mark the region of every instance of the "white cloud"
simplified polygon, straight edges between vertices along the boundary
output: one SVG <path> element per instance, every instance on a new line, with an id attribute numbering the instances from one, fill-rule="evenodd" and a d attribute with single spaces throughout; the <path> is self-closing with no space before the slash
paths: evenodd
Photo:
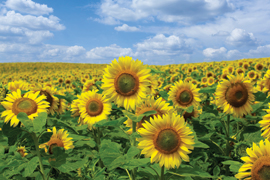
<path id="1" fill-rule="evenodd" d="M 251 45 L 249 46 L 256 45 L 257 43 L 257 41 L 253 34 L 254 33 L 248 33 L 244 30 L 243 29 L 235 28 L 226 39 L 226 42 L 231 45 L 238 46 L 247 46 Z"/>
<path id="2" fill-rule="evenodd" d="M 213 58 L 221 55 L 224 56 L 227 50 L 226 48 L 222 47 L 218 49 L 208 48 L 204 49 L 203 51 L 203 55 L 208 58 Z"/>
<path id="3" fill-rule="evenodd" d="M 48 14 L 53 12 L 53 9 L 48 7 L 46 6 L 48 5 L 36 3 L 31 0 L 7 0 L 5 4 L 6 6 L 7 7 L 13 10 L 19 11 L 20 12 L 29 14 L 38 15 Z"/>
<path id="4" fill-rule="evenodd" d="M 191 53 L 192 51 L 191 47 L 187 44 L 185 40 L 178 37 L 174 35 L 172 35 L 168 37 L 166 37 L 162 34 L 159 34 L 152 38 L 150 38 L 141 43 L 138 43 L 134 45 L 137 49 L 137 53 L 141 55 L 145 55 L 149 56 L 154 55 L 176 55 L 180 53 Z"/>
<path id="5" fill-rule="evenodd" d="M 2 25 L 6 25 L 14 27 L 24 27 L 29 29 L 38 30 L 64 30 L 65 28 L 65 26 L 61 24 L 59 24 L 59 18 L 55 17 L 57 16 L 50 15 L 49 18 L 41 16 L 35 17 L 37 16 L 27 15 L 23 15 L 19 13 L 15 13 L 15 11 L 8 11 L 5 16 L 0 16 L 0 24 Z"/>
<path id="6" fill-rule="evenodd" d="M 52 33 L 48 31 L 26 31 L 25 34 L 28 38 L 29 43 L 31 44 L 35 44 L 40 43 L 45 39 L 50 38 L 54 36 L 53 33 Z"/>
<path id="7" fill-rule="evenodd" d="M 86 58 L 95 59 L 100 59 L 109 58 L 107 57 L 113 58 L 123 56 L 131 56 L 133 55 L 132 50 L 131 48 L 120 48 L 122 47 L 115 45 L 117 44 L 112 44 L 112 45 L 104 47 L 98 47 L 94 48 L 87 52 L 86 53 Z"/>
<path id="8" fill-rule="evenodd" d="M 83 54 L 85 50 L 86 49 L 81 46 L 74 45 L 76 46 L 72 46 L 68 48 L 67 49 L 66 53 L 71 56 L 77 56 L 82 54 L 82 52 Z"/>
<path id="9" fill-rule="evenodd" d="M 99 9 L 98 9 L 97 13 L 101 18 L 96 20 L 102 23 L 109 24 L 113 24 L 113 22 L 124 21 L 135 21 L 143 19 L 152 19 L 154 15 L 159 20 L 167 22 L 176 22 L 185 24 L 192 22 L 199 22 L 211 20 L 214 20 L 215 17 L 222 15 L 227 12 L 231 12 L 234 8 L 233 4 L 226 0 L 207 0 L 203 1 L 195 0 L 180 0 L 182 1 L 170 0 L 166 1 L 162 0 L 134 0 L 130 1 L 118 0 L 104 0 L 101 4 Z M 110 21 L 107 20 L 110 19 Z"/>
<path id="10" fill-rule="evenodd" d="M 226 55 L 227 58 L 230 59 L 236 59 L 242 57 L 242 55 L 239 51 L 235 49 L 236 50 L 229 50 Z"/>
<path id="11" fill-rule="evenodd" d="M 124 24 L 121 26 L 115 27 L 114 29 L 118 31 L 124 31 L 128 32 L 129 31 L 133 32 L 136 31 L 140 31 L 140 29 L 136 27 L 130 26 L 126 25 L 128 24 Z"/>
<path id="12" fill-rule="evenodd" d="M 257 55 L 255 56 L 259 56 L 258 55 L 265 57 L 268 56 L 269 58 L 270 54 L 270 44 L 262 46 L 258 46 L 255 50 L 250 49 L 252 50 L 249 50 L 248 54 L 251 56 Z"/>

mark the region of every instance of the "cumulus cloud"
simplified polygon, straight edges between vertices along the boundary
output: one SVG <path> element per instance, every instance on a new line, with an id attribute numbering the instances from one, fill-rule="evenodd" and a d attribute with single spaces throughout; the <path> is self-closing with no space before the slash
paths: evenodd
<path id="1" fill-rule="evenodd" d="M 213 58 L 219 56 L 224 56 L 227 50 L 226 48 L 222 47 L 218 49 L 211 48 L 207 48 L 203 50 L 203 55 L 208 58 Z"/>
<path id="2" fill-rule="evenodd" d="M 149 1 L 141 0 L 126 1 L 120 0 L 104 0 L 101 4 L 99 9 L 98 9 L 97 13 L 101 18 L 94 19 L 100 22 L 105 23 L 114 24 L 111 22 L 117 22 L 117 20 L 124 21 L 136 21 L 142 19 L 151 19 L 154 17 L 162 21 L 169 22 L 178 22 L 183 23 L 196 22 L 200 22 L 210 20 L 214 20 L 215 17 L 222 15 L 227 12 L 230 12 L 234 10 L 234 5 L 227 0 L 214 0 L 196 1 L 184 0 L 178 1 L 170 0 L 172 1 L 156 0 L 147 0 Z M 108 21 L 109 18 L 112 21 Z"/>
<path id="3" fill-rule="evenodd" d="M 65 28 L 65 26 L 59 23 L 59 18 L 55 17 L 57 16 L 50 15 L 49 18 L 41 16 L 23 15 L 19 13 L 15 13 L 15 11 L 8 11 L 5 16 L 0 16 L 0 24 L 2 25 L 6 25 L 14 27 L 23 27 L 34 30 L 64 30 Z"/>
<path id="4" fill-rule="evenodd" d="M 152 38 L 150 38 L 141 43 L 138 43 L 134 45 L 137 49 L 137 53 L 150 56 L 148 55 L 176 55 L 180 53 L 192 53 L 192 51 L 191 47 L 187 44 L 185 40 L 178 37 L 179 36 L 172 35 L 168 37 L 166 37 L 162 34 L 159 34 Z"/>
<path id="5" fill-rule="evenodd" d="M 48 5 L 36 3 L 31 0 L 7 0 L 5 4 L 6 6 L 7 7 L 13 10 L 19 11 L 20 12 L 29 14 L 38 15 L 48 14 L 53 12 L 53 9 L 48 7 L 46 6 Z"/>
<path id="6" fill-rule="evenodd" d="M 98 47 L 94 48 L 87 52 L 86 53 L 86 58 L 95 59 L 113 58 L 121 56 L 131 56 L 133 55 L 132 50 L 131 48 L 122 48 L 119 46 L 115 44 L 112 44 L 112 45 L 104 47 Z"/>
<path id="7" fill-rule="evenodd" d="M 121 26 L 115 27 L 114 29 L 118 31 L 124 31 L 129 32 L 129 31 L 133 32 L 136 31 L 140 31 L 140 29 L 136 27 L 130 26 L 126 25 L 128 24 L 124 24 Z"/>
<path id="8" fill-rule="evenodd" d="M 235 28 L 226 39 L 226 42 L 231 45 L 238 46 L 252 46 L 257 44 L 257 40 L 254 36 L 253 33 L 249 33 L 242 29 L 236 28 Z"/>
<path id="9" fill-rule="evenodd" d="M 75 46 L 68 47 L 66 51 L 67 54 L 73 56 L 77 56 L 82 54 L 82 52 L 83 54 L 85 50 L 86 49 L 81 46 L 79 46 L 75 45 Z"/>
<path id="10" fill-rule="evenodd" d="M 269 58 L 270 54 L 270 44 L 262 46 L 258 46 L 254 51 L 253 49 L 249 50 L 248 54 L 251 56 L 257 55 L 255 56 L 259 56 L 258 55 L 265 57 L 268 56 Z"/>

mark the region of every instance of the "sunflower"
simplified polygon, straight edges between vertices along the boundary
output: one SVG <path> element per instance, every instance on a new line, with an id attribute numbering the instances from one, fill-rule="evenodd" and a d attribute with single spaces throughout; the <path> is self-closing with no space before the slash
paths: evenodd
<path id="1" fill-rule="evenodd" d="M 28 83 L 24 81 L 20 80 L 19 81 L 9 82 L 8 85 L 8 90 L 13 91 L 15 91 L 16 93 L 17 89 L 24 90 L 28 90 Z"/>
<path id="2" fill-rule="evenodd" d="M 162 97 L 158 98 L 160 99 L 155 100 L 153 96 L 151 98 L 146 100 L 136 107 L 136 111 L 135 112 L 136 116 L 138 116 L 148 111 L 154 110 L 158 113 L 151 115 L 152 116 L 142 118 L 142 120 L 138 123 L 137 124 L 136 130 L 143 127 L 142 125 L 145 121 L 149 121 L 149 118 L 152 117 L 152 118 L 155 116 L 162 116 L 165 114 L 171 114 L 173 110 L 173 107 L 168 105 L 170 104 L 165 102 L 167 101 L 163 101 Z M 132 120 L 128 118 L 128 120 L 123 123 L 126 124 L 127 127 L 131 127 L 127 132 L 129 134 L 131 134 L 132 133 Z"/>
<path id="3" fill-rule="evenodd" d="M 63 147 L 65 150 L 72 149 L 74 148 L 72 138 L 67 138 L 69 134 L 68 133 L 68 132 L 63 129 L 58 130 L 58 132 L 57 132 L 55 127 L 53 127 L 53 134 L 48 142 L 39 145 L 39 148 L 44 148 L 47 153 L 49 148 L 49 154 L 53 154 L 53 148 L 56 147 Z M 52 132 L 49 128 L 48 131 L 48 132 Z M 48 150 L 47 148 L 48 146 Z"/>
<path id="4" fill-rule="evenodd" d="M 71 117 L 81 116 L 80 115 L 78 104 L 80 103 L 80 95 L 77 95 L 78 99 L 73 100 L 70 106 L 71 106 Z"/>
<path id="5" fill-rule="evenodd" d="M 209 77 L 207 80 L 208 87 L 209 86 L 211 86 L 215 84 L 215 79 L 213 77 Z"/>
<path id="6" fill-rule="evenodd" d="M 55 112 L 59 115 L 60 114 L 64 114 L 66 109 L 67 109 L 67 101 L 64 99 L 59 99 L 59 103 L 58 104 L 57 109 L 55 109 Z M 64 91 L 65 90 L 59 90 L 61 91 L 57 91 L 56 94 L 56 95 L 60 95 L 65 96 Z"/>
<path id="7" fill-rule="evenodd" d="M 270 143 L 268 139 L 263 140 L 265 141 L 261 140 L 259 143 L 260 148 L 253 142 L 253 147 L 251 148 L 247 148 L 246 151 L 249 156 L 241 157 L 241 158 L 245 163 L 240 167 L 239 172 L 234 176 L 238 179 L 251 180 L 266 180 L 270 179 L 269 169 L 270 165 Z"/>
<path id="8" fill-rule="evenodd" d="M 254 70 L 250 70 L 252 71 L 249 71 L 247 75 L 250 80 L 255 80 L 256 78 L 256 72 Z"/>
<path id="9" fill-rule="evenodd" d="M 43 112 L 47 112 L 46 107 L 49 107 L 49 103 L 45 101 L 45 96 L 43 95 L 38 97 L 39 93 L 39 91 L 35 93 L 31 91 L 27 93 L 22 96 L 21 94 L 21 90 L 17 88 L 17 92 L 13 91 L 11 94 L 7 94 L 7 97 L 4 99 L 7 100 L 0 103 L 3 105 L 6 110 L 2 112 L 1 118 L 2 117 L 6 116 L 4 122 L 7 123 L 10 121 L 10 126 L 16 127 L 19 123 L 20 122 L 17 118 L 17 115 L 21 112 L 25 112 L 27 115 L 29 119 L 34 120 L 34 118 L 38 116 L 38 113 Z"/>
<path id="10" fill-rule="evenodd" d="M 208 81 L 207 77 L 202 77 L 201 80 L 201 85 L 203 85 L 207 84 L 207 79 Z"/>
<path id="11" fill-rule="evenodd" d="M 97 91 L 99 90 L 93 90 L 81 94 L 81 98 L 77 101 L 79 102 L 78 106 L 80 114 L 80 118 L 81 116 L 84 120 L 84 123 L 87 123 L 90 127 L 90 131 L 92 128 L 93 124 L 104 119 L 107 119 L 107 117 L 110 113 L 112 106 L 110 101 L 104 96 L 102 94 L 98 94 Z"/>
<path id="12" fill-rule="evenodd" d="M 153 76 L 149 76 L 151 77 L 148 77 L 148 80 L 152 83 L 150 84 L 152 85 L 148 86 L 149 90 L 147 94 L 149 95 L 153 95 L 156 94 L 158 87 L 158 82 Z"/>
<path id="13" fill-rule="evenodd" d="M 240 75 L 241 74 L 245 74 L 245 70 L 242 68 L 237 68 L 236 70 L 236 74 Z"/>
<path id="14" fill-rule="evenodd" d="M 183 112 L 183 116 L 185 120 L 185 122 L 187 122 L 193 119 L 192 118 L 192 117 L 196 118 L 200 116 L 199 115 L 202 113 L 202 109 L 198 110 L 196 107 L 196 109 L 192 109 L 194 110 L 190 113 L 189 113 L 185 111 Z"/>
<path id="15" fill-rule="evenodd" d="M 35 84 L 37 85 L 30 90 L 33 90 L 35 92 L 40 91 L 40 95 L 45 95 L 46 97 L 46 101 L 49 102 L 49 107 L 47 108 L 48 110 L 48 114 L 54 115 L 56 111 L 58 108 L 59 103 L 59 99 L 53 95 L 57 94 L 57 89 L 53 87 L 47 86 L 43 84 Z"/>
<path id="16" fill-rule="evenodd" d="M 174 113 L 172 114 L 167 114 L 162 117 L 161 116 L 150 118 L 150 124 L 147 120 L 142 125 L 145 127 L 138 129 L 138 133 L 143 137 L 138 139 L 139 141 L 138 148 L 143 149 L 140 154 L 145 154 L 145 158 L 151 157 L 151 163 L 155 162 L 159 162 L 159 166 L 161 167 L 164 165 L 166 169 L 175 168 L 175 166 L 178 168 L 183 160 L 189 163 L 189 158 L 188 154 L 192 152 L 187 149 L 193 150 L 195 142 L 194 141 L 194 136 L 188 136 L 193 133 L 189 127 L 187 127 L 183 117 Z"/>
<path id="17" fill-rule="evenodd" d="M 234 117 L 242 117 L 243 114 L 247 114 L 251 112 L 252 110 L 251 104 L 255 99 L 254 95 L 253 94 L 254 90 L 253 88 L 253 84 L 246 76 L 245 79 L 243 74 L 235 76 L 231 75 L 228 75 L 229 80 L 223 80 L 223 82 L 218 84 L 216 91 L 217 105 L 219 107 L 223 107 L 225 112 L 228 114 L 233 114 Z"/>
<path id="18" fill-rule="evenodd" d="M 260 127 L 262 127 L 261 131 L 265 130 L 264 131 L 261 135 L 262 136 L 265 138 L 266 138 L 270 139 L 270 126 L 269 128 L 270 124 L 270 103 L 268 103 L 269 107 L 269 109 L 264 109 L 266 110 L 268 114 L 264 115 L 262 120 L 258 122 L 260 125 Z"/>
<path id="19" fill-rule="evenodd" d="M 95 82 L 92 78 L 91 80 L 87 80 L 83 85 L 83 89 L 82 92 L 85 92 L 98 89 L 96 85 L 95 86 Z"/>
<path id="20" fill-rule="evenodd" d="M 243 68 L 246 70 L 248 70 L 249 66 L 250 66 L 249 63 L 247 63 L 247 62 L 243 64 Z"/>
<path id="21" fill-rule="evenodd" d="M 255 67 L 256 71 L 262 71 L 264 68 L 263 64 L 259 62 L 257 63 L 256 63 Z"/>
<path id="22" fill-rule="evenodd" d="M 17 148 L 17 152 L 22 156 L 20 157 L 24 157 L 29 153 L 26 153 L 26 151 L 25 146 L 20 146 L 18 147 Z"/>
<path id="23" fill-rule="evenodd" d="M 150 86 L 150 82 L 147 78 L 151 76 L 150 71 L 152 70 L 146 68 L 141 61 L 136 60 L 136 61 L 132 60 L 132 57 L 127 56 L 125 57 L 119 57 L 119 62 L 117 62 L 115 58 L 110 65 L 105 68 L 105 72 L 103 78 L 103 83 L 102 88 L 106 96 L 110 97 L 111 100 L 116 104 L 123 107 L 128 110 L 129 109 L 135 110 L 135 106 L 144 98 L 146 98 L 146 93 L 148 90 L 148 86 Z"/>
<path id="24" fill-rule="evenodd" d="M 178 108 L 184 108 L 184 109 L 192 105 L 194 106 L 198 106 L 199 102 L 201 101 L 199 97 L 200 96 L 198 92 L 199 90 L 197 87 L 190 82 L 191 83 L 184 82 L 181 80 L 177 82 L 176 82 L 169 93 L 169 100 L 172 100 L 173 104 Z"/>

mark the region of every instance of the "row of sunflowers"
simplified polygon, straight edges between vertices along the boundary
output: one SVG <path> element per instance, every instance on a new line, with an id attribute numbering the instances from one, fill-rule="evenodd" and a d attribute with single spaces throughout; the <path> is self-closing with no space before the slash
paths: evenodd
<path id="1" fill-rule="evenodd" d="M 180 64 L 163 66 L 145 65 L 140 61 L 127 56 L 114 59 L 109 65 L 54 63 L 20 63 L 22 64 L 3 63 L 1 67 L 0 82 L 0 110 L 1 114 L 0 125 L 0 152 L 2 161 L 0 165 L 0 178 L 17 179 L 23 177 L 48 179 L 161 179 L 270 179 L 269 173 L 270 147 L 269 141 L 270 133 L 269 97 L 270 81 L 270 58 L 250 59 L 206 63 Z"/>

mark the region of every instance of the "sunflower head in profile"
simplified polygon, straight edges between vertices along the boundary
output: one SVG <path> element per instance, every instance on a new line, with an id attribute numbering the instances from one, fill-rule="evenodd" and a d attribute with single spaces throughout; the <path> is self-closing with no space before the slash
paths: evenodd
<path id="1" fill-rule="evenodd" d="M 223 108 L 225 113 L 230 114 L 231 114 L 235 117 L 241 117 L 251 112 L 252 110 L 251 104 L 252 104 L 255 99 L 253 92 L 254 92 L 253 85 L 248 78 L 248 77 L 244 78 L 244 74 L 236 76 L 230 75 L 228 76 L 229 80 L 222 80 L 224 81 L 218 84 L 216 91 L 216 96 L 217 100 L 216 105 Z"/>
<path id="2" fill-rule="evenodd" d="M 56 147 L 63 147 L 65 150 L 72 149 L 74 148 L 72 138 L 67 138 L 69 134 L 68 133 L 68 132 L 63 129 L 58 130 L 58 132 L 57 132 L 55 127 L 53 127 L 53 131 L 52 131 L 48 129 L 48 132 L 53 132 L 53 133 L 49 141 L 43 144 L 41 144 L 40 143 L 39 148 L 44 148 L 46 153 L 49 149 L 49 154 L 53 154 L 53 148 Z"/>
<path id="3" fill-rule="evenodd" d="M 252 148 L 248 148 L 247 147 L 246 152 L 249 156 L 242 157 L 241 159 L 245 162 L 240 168 L 235 176 L 238 179 L 244 179 L 249 180 L 247 179 L 258 180 L 269 180 L 270 178 L 270 143 L 268 139 L 265 139 L 265 141 L 261 140 L 259 143 L 259 148 L 253 141 L 253 146 Z"/>
<path id="4" fill-rule="evenodd" d="M 17 152 L 22 156 L 20 157 L 24 157 L 29 154 L 27 153 L 26 152 L 25 146 L 20 146 L 18 147 L 17 148 Z"/>
<path id="5" fill-rule="evenodd" d="M 183 82 L 181 79 L 180 81 L 176 82 L 169 93 L 169 100 L 172 100 L 173 103 L 176 108 L 181 108 L 185 109 L 192 105 L 195 107 L 197 107 L 198 106 L 200 101 L 201 101 L 199 97 L 200 96 L 198 92 L 199 90 L 195 85 L 190 82 Z"/>
<path id="6" fill-rule="evenodd" d="M 38 113 L 43 112 L 47 112 L 47 107 L 49 107 L 49 103 L 45 101 L 46 97 L 44 95 L 38 96 L 39 95 L 39 91 L 35 92 L 31 91 L 23 95 L 21 95 L 21 90 L 17 88 L 17 92 L 13 91 L 11 94 L 7 94 L 7 96 L 4 101 L 0 103 L 4 106 L 6 110 L 2 112 L 1 118 L 2 117 L 6 116 L 4 122 L 7 123 L 10 121 L 10 126 L 16 127 L 19 123 L 20 122 L 17 117 L 17 115 L 21 112 L 22 112 L 26 113 L 29 119 L 34 120 L 34 118 L 38 116 Z"/>
<path id="7" fill-rule="evenodd" d="M 95 81 L 93 79 L 89 79 L 91 80 L 88 80 L 84 83 L 82 92 L 85 92 L 94 90 L 98 89 L 96 85 L 95 86 Z"/>
<path id="8" fill-rule="evenodd" d="M 111 103 L 104 95 L 100 94 L 97 93 L 98 90 L 93 90 L 81 94 L 81 98 L 78 101 L 78 106 L 80 114 L 80 117 L 84 119 L 84 123 L 87 123 L 89 126 L 91 131 L 93 124 L 94 124 L 99 121 L 106 119 L 108 118 L 106 117 L 110 114 L 111 108 L 112 108 Z"/>
<path id="9" fill-rule="evenodd" d="M 183 160 L 189 163 L 189 157 L 187 154 L 191 153 L 189 149 L 193 150 L 195 142 L 194 141 L 194 136 L 189 135 L 193 133 L 189 127 L 187 127 L 183 117 L 174 113 L 172 114 L 167 114 L 161 117 L 161 116 L 150 118 L 150 122 L 146 121 L 143 124 L 144 128 L 138 129 L 138 133 L 143 137 L 138 139 L 139 141 L 138 148 L 142 149 L 141 154 L 144 154 L 146 158 L 151 157 L 151 163 L 155 162 L 159 162 L 160 167 L 165 166 L 166 169 L 175 168 L 175 166 L 178 168 Z"/>
<path id="10" fill-rule="evenodd" d="M 150 122 L 149 121 L 151 116 L 152 118 L 155 116 L 162 116 L 165 114 L 171 114 L 173 111 L 173 107 L 168 105 L 170 104 L 165 102 L 167 101 L 163 101 L 161 96 L 159 99 L 155 100 L 153 96 L 151 98 L 146 100 L 137 106 L 136 107 L 136 112 L 135 110 L 136 116 L 138 116 L 148 111 L 150 111 L 155 110 L 157 113 L 150 116 L 145 117 L 144 116 L 140 122 L 136 123 L 136 132 L 139 128 L 143 128 L 143 126 L 142 124 L 146 121 Z M 129 119 L 123 123 L 126 124 L 127 127 L 131 127 L 130 128 L 127 132 L 129 134 L 133 133 L 132 132 L 132 121 L 133 120 Z"/>
<path id="11" fill-rule="evenodd" d="M 148 79 L 151 74 L 150 73 L 151 70 L 146 68 L 141 61 L 136 60 L 136 61 L 132 60 L 132 57 L 127 56 L 125 57 L 119 57 L 119 62 L 117 62 L 115 58 L 110 65 L 105 68 L 103 79 L 104 84 L 102 86 L 103 91 L 104 89 L 104 94 L 109 97 L 113 102 L 119 106 L 123 106 L 127 110 L 131 109 L 135 111 L 135 106 L 144 98 L 146 98 L 146 93 L 149 91 L 147 87 L 151 85 Z"/>

